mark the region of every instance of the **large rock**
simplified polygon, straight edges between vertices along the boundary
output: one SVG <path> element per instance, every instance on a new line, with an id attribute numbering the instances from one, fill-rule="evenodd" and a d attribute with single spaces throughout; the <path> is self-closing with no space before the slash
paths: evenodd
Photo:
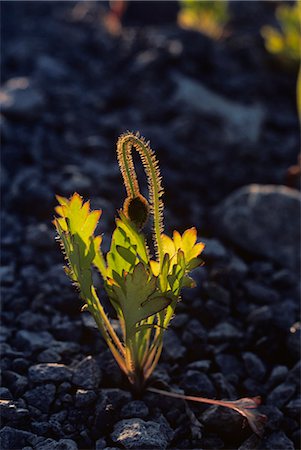
<path id="1" fill-rule="evenodd" d="M 35 449 L 38 450 L 77 450 L 78 448 L 77 444 L 72 440 L 70 439 L 61 439 L 58 441 L 48 438 L 44 440 L 35 445 Z"/>
<path id="2" fill-rule="evenodd" d="M 242 416 L 234 410 L 217 406 L 211 406 L 202 413 L 199 418 L 202 423 L 206 426 L 208 430 L 214 430 L 218 429 L 220 434 L 224 435 L 235 434 L 240 433 L 242 428 L 243 420 Z"/>
<path id="3" fill-rule="evenodd" d="M 291 383 L 285 381 L 285 382 L 277 386 L 267 397 L 266 402 L 268 405 L 272 405 L 277 407 L 280 409 L 284 407 L 289 401 L 293 396 L 295 393 L 296 387 Z"/>
<path id="4" fill-rule="evenodd" d="M 35 435 L 29 432 L 21 430 L 16 429 L 8 426 L 4 426 L 0 432 L 0 447 L 2 450 L 6 450 L 19 449 L 25 447 L 28 443 L 29 446 L 34 439 Z"/>
<path id="5" fill-rule="evenodd" d="M 166 421 L 147 421 L 137 418 L 132 418 L 119 421 L 115 425 L 113 433 L 111 435 L 113 441 L 128 449 L 134 448 L 137 449 L 146 449 L 150 448 L 155 449 L 165 449 L 172 437 L 173 433 Z"/>
<path id="6" fill-rule="evenodd" d="M 200 372 L 196 370 L 188 370 L 185 374 L 181 382 L 181 386 L 184 390 L 186 394 L 193 395 L 200 395 L 205 397 L 209 397 L 211 398 L 216 396 L 216 392 L 214 387 L 208 376 L 204 373 Z"/>
<path id="7" fill-rule="evenodd" d="M 49 332 L 45 331 L 37 332 L 33 332 L 25 330 L 19 330 L 16 335 L 16 339 L 15 340 L 17 348 L 23 349 L 27 351 L 32 352 L 45 349 L 47 348 L 51 348 L 54 341 L 52 336 Z"/>
<path id="8" fill-rule="evenodd" d="M 270 435 L 265 438 L 263 442 L 264 448 L 267 450 L 274 450 L 278 449 L 289 450 L 294 450 L 295 448 L 293 442 L 287 437 L 283 431 L 276 431 Z"/>
<path id="9" fill-rule="evenodd" d="M 92 356 L 88 356 L 81 361 L 74 369 L 74 373 L 72 381 L 76 386 L 81 387 L 87 389 L 93 389 L 97 388 L 102 378 L 102 374 L 100 369 L 96 361 Z"/>
<path id="10" fill-rule="evenodd" d="M 17 397 L 23 394 L 27 387 L 28 383 L 28 381 L 26 377 L 15 372 L 13 371 L 7 370 L 3 372 L 3 378 L 5 383 L 7 387 L 15 397 Z"/>
<path id="11" fill-rule="evenodd" d="M 177 335 L 174 331 L 170 329 L 166 334 L 164 337 L 164 344 L 165 344 L 163 352 L 166 359 L 173 361 L 182 358 L 185 354 L 186 350 L 184 346 L 182 345 L 180 340 Z"/>
<path id="12" fill-rule="evenodd" d="M 253 184 L 242 188 L 233 193 L 220 205 L 213 211 L 214 222 L 218 224 L 217 231 L 243 249 L 270 259 L 294 270 L 298 270 L 300 263 L 299 243 L 300 239 L 300 215 L 301 197 L 298 191 L 282 186 Z"/>
<path id="13" fill-rule="evenodd" d="M 179 103 L 183 103 L 198 112 L 207 116 L 212 116 L 220 118 L 223 122 L 224 128 L 225 139 L 230 142 L 257 142 L 263 122 L 265 113 L 261 105 L 256 104 L 252 105 L 246 105 L 235 102 L 209 89 L 199 82 L 190 78 L 180 74 L 176 74 L 173 78 L 176 85 L 176 89 L 175 98 Z"/>
<path id="14" fill-rule="evenodd" d="M 26 392 L 23 396 L 29 405 L 34 407 L 45 413 L 49 413 L 49 409 L 54 400 L 55 396 L 55 392 L 56 390 L 54 384 L 46 384 L 37 387 Z"/>
<path id="15" fill-rule="evenodd" d="M 42 364 L 37 364 L 30 367 L 28 372 L 30 380 L 35 383 L 41 383 L 49 381 L 58 382 L 67 381 L 71 380 L 72 376 L 72 370 L 68 367 L 63 364 L 51 363 L 44 363 L 46 364 L 40 363 Z"/>

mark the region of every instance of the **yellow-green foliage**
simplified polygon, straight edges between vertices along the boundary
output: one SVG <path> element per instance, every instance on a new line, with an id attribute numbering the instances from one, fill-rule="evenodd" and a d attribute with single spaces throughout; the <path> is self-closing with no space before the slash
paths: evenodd
<path id="1" fill-rule="evenodd" d="M 301 16 L 301 2 L 297 1 L 294 5 L 284 4 L 279 5 L 276 10 L 276 16 L 279 23 L 280 30 L 268 25 L 262 28 L 261 33 L 265 41 L 265 45 L 267 50 L 278 58 L 279 61 L 284 65 L 290 67 L 297 67 L 300 61 L 301 45 L 301 30 L 300 26 Z"/>
<path id="2" fill-rule="evenodd" d="M 162 349 L 164 332 L 172 318 L 183 287 L 194 287 L 194 282 L 189 276 L 189 272 L 202 263 L 199 255 L 205 246 L 201 243 L 197 243 L 197 233 L 195 228 L 190 228 L 181 235 L 176 230 L 171 238 L 163 234 L 163 208 L 161 179 L 157 160 L 154 153 L 144 139 L 131 133 L 127 133 L 119 138 L 117 146 L 118 159 L 127 192 L 127 197 L 123 209 L 116 220 L 116 227 L 113 233 L 109 252 L 105 258 L 100 249 L 102 237 L 93 235 L 102 211 L 90 211 L 89 202 L 83 202 L 82 198 L 75 192 L 70 199 L 57 196 L 59 204 L 56 208 L 57 216 L 54 221 L 68 265 L 65 271 L 79 289 L 81 297 L 92 315 L 117 362 L 135 388 L 140 390 L 153 371 L 159 359 Z M 103 279 L 107 295 L 117 314 L 122 332 L 122 338 L 117 336 L 103 307 L 93 284 L 92 273 L 92 266 L 97 268 Z M 141 195 L 134 167 L 131 153 L 133 148 L 138 151 L 147 175 L 150 195 L 149 202 Z M 153 259 L 150 254 L 145 237 L 141 230 L 149 211 L 153 217 L 154 245 L 157 252 L 157 258 Z M 137 198 L 140 207 L 128 208 Z"/>
<path id="3" fill-rule="evenodd" d="M 198 30 L 212 38 L 217 39 L 223 34 L 225 24 L 229 21 L 228 1 L 224 1 L 206 0 L 202 1 L 198 0 L 181 0 L 181 10 L 179 16 L 179 22 L 183 27 L 192 28 Z"/>

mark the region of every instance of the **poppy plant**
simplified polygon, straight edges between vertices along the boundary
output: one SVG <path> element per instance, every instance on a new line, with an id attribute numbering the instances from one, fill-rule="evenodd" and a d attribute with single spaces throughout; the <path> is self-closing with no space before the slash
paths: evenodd
<path id="1" fill-rule="evenodd" d="M 164 334 L 174 314 L 183 287 L 193 288 L 196 284 L 190 276 L 191 271 L 202 264 L 200 256 L 205 244 L 197 241 L 197 230 L 193 227 L 181 234 L 175 230 L 171 238 L 163 233 L 163 191 L 158 163 L 154 153 L 147 142 L 137 134 L 127 133 L 120 136 L 117 143 L 117 155 L 127 194 L 123 207 L 120 211 L 112 237 L 110 249 L 106 256 L 101 251 L 102 236 L 95 236 L 95 230 L 101 216 L 102 210 L 91 211 L 89 201 L 84 202 L 80 195 L 75 193 L 68 199 L 58 196 L 57 216 L 54 222 L 67 262 L 66 273 L 78 288 L 86 309 L 91 313 L 102 335 L 118 364 L 137 393 L 141 393 L 158 362 L 162 351 Z M 121 335 L 117 334 L 112 325 L 93 284 L 92 271 L 93 266 L 97 269 L 103 280 L 105 290 L 119 320 Z M 147 177 L 149 192 L 148 200 L 141 194 L 132 157 L 133 147 L 139 154 Z M 153 223 L 153 246 L 156 256 L 152 256 L 145 236 L 142 230 L 150 215 Z M 152 392 L 163 393 L 154 388 Z M 224 401 L 221 406 L 227 406 Z"/>

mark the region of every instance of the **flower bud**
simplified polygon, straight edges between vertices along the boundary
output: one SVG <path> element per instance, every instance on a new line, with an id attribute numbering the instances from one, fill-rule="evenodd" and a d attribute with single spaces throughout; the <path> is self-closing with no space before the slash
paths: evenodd
<path id="1" fill-rule="evenodd" d="M 147 200 L 140 194 L 135 197 L 127 197 L 124 203 L 123 210 L 126 216 L 136 225 L 138 229 L 142 229 L 146 222 L 148 218 L 149 214 L 149 205 Z"/>

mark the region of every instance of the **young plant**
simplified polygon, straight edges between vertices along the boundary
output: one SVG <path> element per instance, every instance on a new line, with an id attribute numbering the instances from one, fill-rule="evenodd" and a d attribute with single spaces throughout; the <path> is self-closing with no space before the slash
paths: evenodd
<path id="1" fill-rule="evenodd" d="M 84 203 L 81 197 L 75 192 L 70 199 L 57 196 L 59 204 L 56 208 L 57 216 L 54 221 L 68 265 L 65 269 L 67 274 L 76 285 L 85 304 L 84 308 L 89 310 L 114 357 L 136 392 L 141 392 L 156 366 L 162 350 L 164 333 L 172 318 L 183 287 L 194 287 L 195 283 L 189 275 L 192 270 L 203 263 L 199 256 L 205 245 L 197 242 L 197 233 L 195 228 L 188 229 L 182 235 L 175 230 L 171 238 L 163 233 L 163 189 L 157 160 L 148 143 L 137 134 L 127 133 L 119 137 L 117 144 L 117 155 L 127 194 L 123 207 L 119 212 L 109 251 L 105 257 L 100 248 L 102 237 L 93 235 L 101 214 L 101 210 L 90 211 L 89 201 Z M 93 283 L 92 272 L 93 265 L 98 270 L 103 279 L 105 289 L 109 299 L 116 312 L 121 327 L 121 337 L 116 333 L 99 299 Z M 132 157 L 133 147 L 139 154 L 148 179 L 149 201 L 141 195 Z M 153 226 L 153 241 L 156 257 L 152 257 L 142 230 L 150 215 L 152 216 Z M 217 400 L 198 399 L 205 402 L 231 407 L 237 410 L 246 402 L 229 406 Z M 256 402 L 249 398 L 248 408 L 256 408 Z M 153 392 L 162 392 L 153 388 Z"/>
<path id="2" fill-rule="evenodd" d="M 202 263 L 199 255 L 205 246 L 201 243 L 197 243 L 197 233 L 195 228 L 187 229 L 182 236 L 176 230 L 171 238 L 163 234 L 163 211 L 161 179 L 157 159 L 147 143 L 136 135 L 129 133 L 120 136 L 117 145 L 118 160 L 127 192 L 127 197 L 116 221 L 116 228 L 113 233 L 110 250 L 105 258 L 100 249 L 102 237 L 93 235 L 102 211 L 90 211 L 89 202 L 84 203 L 76 192 L 69 200 L 58 196 L 59 206 L 55 208 L 59 217 L 54 220 L 68 263 L 67 274 L 78 287 L 87 308 L 93 316 L 102 334 L 117 362 L 137 391 L 141 390 L 156 366 L 162 350 L 164 332 L 172 319 L 176 305 L 179 300 L 182 287 L 194 287 L 194 282 L 189 276 L 189 272 Z M 97 268 L 103 279 L 106 292 L 116 312 L 122 331 L 122 339 L 116 334 L 98 297 L 92 279 L 92 264 Z M 149 202 L 144 198 L 140 191 L 131 153 L 133 147 L 137 150 L 141 158 L 147 177 L 149 189 Z M 141 231 L 150 214 L 153 218 L 153 236 L 156 259 L 152 259 L 145 237 Z"/>

